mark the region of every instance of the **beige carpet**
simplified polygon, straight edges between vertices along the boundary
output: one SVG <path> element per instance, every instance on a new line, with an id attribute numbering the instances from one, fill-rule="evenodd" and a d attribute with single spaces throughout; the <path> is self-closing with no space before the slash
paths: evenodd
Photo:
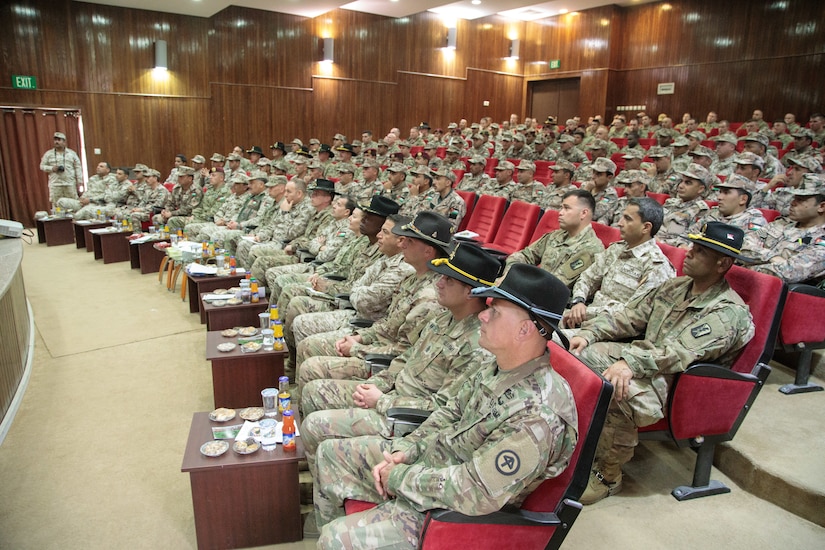
<path id="1" fill-rule="evenodd" d="M 24 269 L 27 290 L 35 315 L 37 337 L 33 375 L 21 408 L 0 451 L 0 549 L 196 548 L 189 478 L 179 470 L 192 412 L 212 409 L 211 375 L 204 354 L 205 329 L 177 294 L 168 293 L 153 275 L 140 275 L 125 263 L 106 265 L 72 246 L 26 246 Z M 732 494 L 679 503 L 668 494 L 672 486 L 690 481 L 693 452 L 650 441 L 641 447 L 636 460 L 629 466 L 625 492 L 584 510 L 572 531 L 567 547 L 624 549 L 651 548 L 705 548 L 717 545 L 730 549 L 825 548 L 825 530 L 739 488 L 717 470 L 714 477 L 731 483 Z M 766 433 L 757 432 L 742 439 L 760 441 L 763 447 L 741 451 L 762 456 L 803 437 L 809 453 L 778 454 L 777 462 L 798 461 L 808 465 L 803 477 L 793 483 L 807 484 L 815 474 L 823 488 L 821 420 L 825 393 L 818 397 L 759 399 L 753 417 L 764 423 L 783 416 L 783 409 L 806 410 L 817 428 L 794 433 L 795 422 L 788 420 Z M 314 549 L 314 540 L 276 548 Z M 778 440 L 775 429 L 789 432 Z"/>

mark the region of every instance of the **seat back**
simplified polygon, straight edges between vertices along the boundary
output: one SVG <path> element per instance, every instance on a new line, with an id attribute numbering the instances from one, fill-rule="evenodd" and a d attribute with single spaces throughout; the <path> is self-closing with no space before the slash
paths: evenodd
<path id="1" fill-rule="evenodd" d="M 464 200 L 466 207 L 465 214 L 460 223 L 457 229 L 461 231 L 465 229 L 473 211 L 477 197 L 475 193 L 458 189 L 456 189 L 456 193 Z"/>
<path id="2" fill-rule="evenodd" d="M 534 162 L 536 167 L 536 171 L 534 176 L 537 180 L 540 177 L 548 177 L 552 178 L 552 172 L 549 168 L 556 163 L 552 161 L 546 161 L 538 160 Z"/>
<path id="3" fill-rule="evenodd" d="M 506 211 L 493 241 L 487 243 L 483 246 L 510 254 L 523 248 L 528 245 L 541 213 L 540 206 L 520 201 L 513 201 Z"/>
<path id="4" fill-rule="evenodd" d="M 799 344 L 814 345 L 810 347 L 822 347 L 817 345 L 825 343 L 825 315 L 812 315 L 811 312 L 821 312 L 825 306 L 825 292 L 809 285 L 794 284 L 790 286 L 780 324 L 779 333 L 780 342 L 785 346 L 792 347 Z"/>
<path id="5" fill-rule="evenodd" d="M 597 236 L 602 242 L 606 249 L 611 244 L 620 240 L 621 240 L 621 234 L 620 229 L 597 222 L 592 222 L 591 224 Z"/>
<path id="6" fill-rule="evenodd" d="M 554 231 L 560 228 L 559 221 L 559 211 L 551 209 L 547 209 L 541 217 L 530 238 L 529 243 L 535 242 L 545 234 L 549 232 Z"/>
<path id="7" fill-rule="evenodd" d="M 494 237 L 506 210 L 508 201 L 503 197 L 487 195 L 481 195 L 478 199 L 466 228 L 468 230 L 478 234 L 477 241 L 483 243 L 492 241 Z"/>
<path id="8" fill-rule="evenodd" d="M 677 247 L 661 242 L 657 242 L 657 244 L 664 254 L 675 268 L 677 277 L 683 275 L 683 267 L 684 261 L 687 251 L 687 249 Z"/>
<path id="9" fill-rule="evenodd" d="M 782 280 L 775 276 L 764 274 L 734 265 L 728 272 L 726 277 L 730 285 L 749 307 L 755 327 L 755 334 L 749 343 L 744 347 L 730 368 L 735 371 L 749 374 L 758 362 L 766 363 L 770 361 L 774 349 L 787 290 Z"/>
<path id="10" fill-rule="evenodd" d="M 491 177 L 495 177 L 495 168 L 498 164 L 499 160 L 498 158 L 488 158 L 486 162 L 484 172 Z"/>
<path id="11" fill-rule="evenodd" d="M 610 384 L 565 349 L 551 341 L 548 344 L 551 366 L 568 382 L 575 401 L 578 418 L 578 441 L 568 467 L 557 477 L 545 480 L 526 498 L 521 507 L 522 511 L 541 513 L 555 511 L 564 498 L 578 500 L 586 488 L 595 454 L 596 446 L 604 424 L 613 389 Z"/>
<path id="12" fill-rule="evenodd" d="M 768 223 L 775 221 L 781 214 L 779 211 L 771 209 L 761 208 L 757 208 L 763 215 Z"/>
<path id="13" fill-rule="evenodd" d="M 665 201 L 670 198 L 670 195 L 665 193 L 659 193 L 647 192 L 647 196 L 655 200 L 661 204 L 662 205 L 664 205 Z"/>

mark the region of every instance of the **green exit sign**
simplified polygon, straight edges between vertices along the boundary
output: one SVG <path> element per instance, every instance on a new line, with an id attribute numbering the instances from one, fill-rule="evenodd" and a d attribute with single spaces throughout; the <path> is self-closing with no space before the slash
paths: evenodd
<path id="1" fill-rule="evenodd" d="M 12 87 L 16 89 L 31 89 L 33 90 L 37 88 L 36 82 L 36 78 L 34 76 L 18 75 L 12 75 Z"/>
<path id="2" fill-rule="evenodd" d="M 557 60 L 550 60 L 548 63 L 550 69 L 559 69 L 560 67 L 560 59 L 555 59 Z"/>

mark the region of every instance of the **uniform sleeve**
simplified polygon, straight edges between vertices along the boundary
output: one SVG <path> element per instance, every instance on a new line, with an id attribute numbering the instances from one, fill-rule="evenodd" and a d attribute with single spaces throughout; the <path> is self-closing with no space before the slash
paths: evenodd
<path id="1" fill-rule="evenodd" d="M 419 512 L 443 507 L 471 516 L 483 515 L 500 510 L 503 506 L 526 490 L 534 481 L 542 475 L 552 457 L 548 435 L 552 430 L 544 419 L 525 415 L 524 418 L 512 418 L 487 437 L 483 445 L 474 452 L 471 459 L 461 464 L 442 467 L 434 467 L 424 464 L 400 464 L 392 470 L 389 477 L 389 487 L 393 492 L 411 502 Z M 569 461 L 569 457 L 560 452 L 559 461 Z"/>
<path id="2" fill-rule="evenodd" d="M 514 253 L 509 256 L 506 262 L 507 267 L 515 263 L 520 263 L 534 265 L 538 265 L 545 249 L 548 245 L 547 243 L 550 238 L 551 231 L 540 238 L 535 242 L 529 245 L 520 251 Z"/>
<path id="3" fill-rule="evenodd" d="M 51 174 L 52 172 L 52 165 L 50 161 L 50 157 L 51 149 L 42 156 L 39 167 L 41 171 Z"/>
<path id="4" fill-rule="evenodd" d="M 347 241 L 354 238 L 354 234 L 350 231 L 348 227 L 345 227 L 337 231 L 333 231 L 331 236 L 327 238 L 324 246 L 324 250 L 319 251 L 316 257 L 317 261 L 327 262 L 332 260 L 337 256 L 338 252 L 342 250 Z"/>
<path id="5" fill-rule="evenodd" d="M 770 262 L 753 267 L 754 270 L 779 277 L 789 284 L 805 282 L 811 280 L 817 280 L 825 277 L 825 245 L 810 244 L 795 252 L 787 258 L 783 255 L 772 258 Z"/>
<path id="6" fill-rule="evenodd" d="M 303 234 L 309 221 L 313 214 L 313 208 L 300 208 L 299 211 L 287 217 L 282 226 L 280 235 L 275 235 L 284 242 L 289 242 Z"/>
<path id="7" fill-rule="evenodd" d="M 578 335 L 591 343 L 598 341 L 614 341 L 622 339 L 635 337 L 644 332 L 653 309 L 654 297 L 659 288 L 649 289 L 649 290 L 628 303 L 624 310 L 611 316 L 601 316 L 587 320 L 583 323 Z"/>
<path id="8" fill-rule="evenodd" d="M 610 251 L 605 250 L 596 254 L 595 260 L 588 268 L 583 271 L 574 285 L 571 298 L 580 297 L 586 299 L 590 299 L 600 287 L 609 263 L 613 263 L 608 260 L 608 255 L 612 255 Z"/>
<path id="9" fill-rule="evenodd" d="M 458 421 L 462 417 L 463 407 L 469 400 L 472 389 L 471 384 L 464 384 L 456 395 L 452 397 L 441 407 L 435 410 L 416 430 L 405 436 L 394 441 L 391 448 L 392 452 L 400 451 L 406 455 L 408 464 L 415 462 L 418 458 L 435 440 L 441 430 Z"/>
<path id="10" fill-rule="evenodd" d="M 364 276 L 359 281 L 367 284 L 356 284 L 352 286 L 349 299 L 359 314 L 373 319 L 380 316 L 390 302 L 393 294 L 397 291 L 401 283 L 413 270 L 412 266 L 403 262 L 395 265 L 390 269 L 379 272 L 382 261 L 372 265 Z"/>

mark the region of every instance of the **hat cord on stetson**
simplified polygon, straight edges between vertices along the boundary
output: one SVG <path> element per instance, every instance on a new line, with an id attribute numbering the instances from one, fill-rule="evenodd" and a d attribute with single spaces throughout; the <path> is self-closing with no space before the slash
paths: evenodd
<path id="1" fill-rule="evenodd" d="M 491 287 L 494 283 L 479 278 L 457 267 L 450 262 L 448 258 L 438 258 L 431 260 L 431 265 L 436 266 L 446 265 L 461 275 L 465 276 L 471 280 L 482 283 Z"/>

